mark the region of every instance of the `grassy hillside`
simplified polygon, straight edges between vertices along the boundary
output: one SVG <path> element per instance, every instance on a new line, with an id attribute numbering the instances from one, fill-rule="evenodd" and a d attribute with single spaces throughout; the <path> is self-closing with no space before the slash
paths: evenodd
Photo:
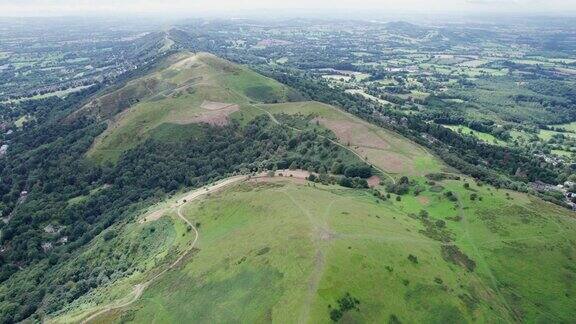
<path id="1" fill-rule="evenodd" d="M 183 54 L 147 78 L 161 79 L 167 90 L 145 94 L 127 108 L 96 109 L 97 104 L 88 104 L 82 111 L 87 114 L 111 113 L 96 116 L 110 120 L 110 126 L 92 147 L 88 156 L 98 161 L 114 161 L 125 151 L 150 138 L 168 142 L 204 136 L 198 123 L 220 124 L 235 121 L 243 125 L 260 115 L 268 115 L 273 122 L 298 130 L 316 132 L 324 142 L 332 140 L 356 155 L 394 178 L 372 190 L 346 189 L 342 187 L 279 177 L 249 181 L 185 204 L 182 213 L 199 231 L 197 245 L 185 254 L 193 239 L 190 231 L 173 210 L 165 213 L 154 213 L 182 198 L 176 197 L 141 213 L 146 223 L 134 222 L 118 227 L 118 241 L 140 243 L 137 233 L 152 233 L 151 227 L 162 226 L 165 237 L 150 254 L 152 261 L 139 258 L 138 271 L 95 288 L 53 318 L 56 322 L 76 322 L 95 314 L 93 322 L 251 322 L 291 322 L 326 323 L 333 321 L 356 322 L 568 322 L 574 317 L 575 297 L 576 220 L 570 212 L 527 195 L 493 188 L 457 174 L 425 149 L 392 132 L 372 125 L 328 105 L 301 101 L 291 89 L 248 70 L 207 54 Z M 105 238 L 103 233 L 94 244 L 101 249 L 115 249 Z M 151 283 L 137 293 L 133 286 L 142 282 Z M 185 258 L 173 268 L 168 266 L 181 254 Z M 99 314 L 109 304 L 123 306 Z M 306 154 L 307 147 L 299 147 L 299 153 Z M 113 96 L 124 90 L 120 89 L 107 95 Z M 118 242 L 119 247 L 131 245 Z"/>
<path id="2" fill-rule="evenodd" d="M 125 87 L 95 99 L 74 115 L 87 114 L 110 120 L 108 129 L 98 138 L 88 153 L 89 157 L 97 161 L 116 161 L 123 152 L 136 146 L 149 138 L 164 138 L 168 141 L 177 141 L 202 135 L 194 131 L 194 124 L 205 123 L 221 125 L 234 120 L 244 124 L 263 113 L 299 115 L 310 117 L 310 126 L 316 122 L 324 128 L 333 132 L 338 141 L 387 172 L 394 174 L 421 175 L 442 170 L 442 163 L 425 150 L 396 134 L 374 126 L 330 106 L 314 102 L 301 102 L 298 93 L 271 79 L 262 76 L 244 67 L 238 66 L 209 54 L 180 54 L 172 58 L 159 70 L 148 76 L 129 82 Z M 134 96 L 126 100 L 127 92 Z M 133 105 L 125 105 L 127 101 L 134 101 Z"/>
<path id="3" fill-rule="evenodd" d="M 338 141 L 356 152 L 367 161 L 377 166 L 388 173 L 400 175 L 424 175 L 428 173 L 442 171 L 443 163 L 436 157 L 426 150 L 401 136 L 395 133 L 373 125 L 331 106 L 316 102 L 299 102 L 293 103 L 259 105 L 257 106 L 275 115 L 285 114 L 292 115 L 302 115 L 310 117 L 312 126 L 317 121 L 319 125 L 333 132 Z"/>
<path id="4" fill-rule="evenodd" d="M 358 309 L 343 312 L 342 320 L 348 322 L 378 322 L 396 319 L 405 322 L 460 322 L 569 321 L 576 306 L 573 259 L 576 255 L 576 223 L 569 213 L 519 194 L 471 184 L 466 190 L 463 185 L 466 180 L 444 180 L 431 185 L 421 184 L 426 189 L 419 195 L 408 194 L 401 199 L 379 200 L 368 192 L 337 187 L 308 184 L 276 178 L 271 180 L 245 183 L 188 205 L 183 212 L 190 221 L 199 224 L 200 234 L 199 248 L 185 263 L 163 275 L 134 305 L 102 315 L 95 322 L 151 322 L 164 323 L 180 321 L 219 322 L 295 322 L 330 323 L 332 310 L 340 308 L 338 301 L 348 294 L 359 301 Z M 455 203 L 444 195 L 451 190 L 459 199 Z M 471 201 L 469 196 L 473 193 L 482 199 Z M 423 219 L 421 210 L 429 213 Z"/>
<path id="5" fill-rule="evenodd" d="M 186 125 L 202 122 L 219 125 L 227 123 L 231 114 L 241 109 L 250 110 L 249 103 L 281 102 L 299 98 L 297 94 L 290 89 L 272 80 L 255 73 L 243 67 L 238 66 L 208 54 L 195 54 L 183 53 L 170 57 L 166 63 L 154 73 L 132 81 L 122 88 L 94 99 L 73 116 L 91 115 L 101 119 L 109 120 L 109 127 L 98 139 L 87 155 L 97 161 L 116 161 L 123 152 L 141 143 L 151 136 L 160 128 L 164 131 L 168 129 L 182 129 L 179 125 Z"/>

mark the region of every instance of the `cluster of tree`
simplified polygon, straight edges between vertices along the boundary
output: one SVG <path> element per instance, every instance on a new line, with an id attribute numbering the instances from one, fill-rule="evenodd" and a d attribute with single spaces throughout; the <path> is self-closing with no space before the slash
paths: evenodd
<path id="1" fill-rule="evenodd" d="M 354 310 L 359 311 L 360 301 L 356 298 L 352 296 L 347 292 L 342 298 L 338 299 L 337 304 L 338 302 L 338 307 L 333 308 L 329 305 L 330 312 L 329 313 L 331 321 L 337 322 L 341 319 L 346 312 Z"/>
<path id="2" fill-rule="evenodd" d="M 405 176 L 404 176 L 399 179 L 399 181 L 395 183 L 391 183 L 387 185 L 386 190 L 391 193 L 393 193 L 399 195 L 404 195 L 408 193 L 412 184 L 410 182 L 409 178 Z"/>
<path id="3" fill-rule="evenodd" d="M 388 93 L 382 89 L 373 87 L 367 89 L 367 93 L 375 97 L 389 102 L 398 105 L 402 106 L 402 105 L 406 104 L 407 100 L 392 94 Z"/>
<path id="4" fill-rule="evenodd" d="M 366 179 L 373 175 L 372 167 L 366 164 L 357 164 L 345 165 L 340 159 L 333 163 L 331 170 L 330 168 L 331 174 L 327 174 L 324 169 L 319 175 L 313 174 L 309 176 L 308 180 L 325 184 L 336 184 L 350 188 L 369 188 L 368 183 Z"/>

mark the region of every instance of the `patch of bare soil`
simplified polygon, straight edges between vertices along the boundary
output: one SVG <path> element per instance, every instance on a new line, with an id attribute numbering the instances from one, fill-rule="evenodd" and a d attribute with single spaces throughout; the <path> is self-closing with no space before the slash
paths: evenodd
<path id="1" fill-rule="evenodd" d="M 165 210 L 158 210 L 147 214 L 139 220 L 139 223 L 142 224 L 155 221 L 159 219 L 165 214 Z"/>
<path id="2" fill-rule="evenodd" d="M 216 110 L 220 110 L 230 108 L 238 105 L 235 104 L 225 103 L 209 101 L 205 100 L 201 105 L 201 108 L 212 111 Z"/>
<path id="3" fill-rule="evenodd" d="M 239 110 L 241 108 L 235 104 L 230 104 L 211 102 L 207 103 L 205 101 L 201 107 L 206 110 L 199 115 L 193 116 L 189 118 L 180 119 L 175 122 L 179 124 L 200 123 L 205 123 L 216 126 L 223 126 L 228 124 L 230 120 L 229 115 Z"/>
<path id="4" fill-rule="evenodd" d="M 171 68 L 180 69 L 191 69 L 197 66 L 197 56 L 193 55 L 195 56 L 188 57 L 181 60 L 175 63 L 171 66 Z"/>
<path id="5" fill-rule="evenodd" d="M 330 241 L 336 238 L 336 234 L 333 232 L 325 228 L 320 228 L 318 229 L 319 239 L 322 241 Z"/>
<path id="6" fill-rule="evenodd" d="M 274 177 L 270 177 L 268 173 L 264 172 L 250 179 L 251 182 L 275 182 L 282 181 L 288 179 L 296 183 L 301 184 L 306 184 L 307 180 L 311 173 L 307 171 L 303 170 L 277 170 L 274 175 Z"/>
<path id="7" fill-rule="evenodd" d="M 396 153 L 387 151 L 388 152 L 382 152 L 381 150 L 377 149 L 362 147 L 358 147 L 353 149 L 362 156 L 367 156 L 370 162 L 380 167 L 388 172 L 397 173 L 405 173 L 412 172 L 413 167 L 411 163 L 406 163 L 406 158 Z"/>
<path id="8" fill-rule="evenodd" d="M 370 188 L 371 188 L 375 187 L 379 185 L 381 180 L 380 177 L 379 177 L 375 175 L 367 179 L 368 184 Z"/>
<path id="9" fill-rule="evenodd" d="M 363 124 L 347 120 L 331 120 L 323 118 L 316 118 L 322 125 L 328 128 L 335 133 L 341 143 L 371 148 L 380 149 L 390 149 L 390 144 L 379 136 L 370 130 Z"/>
<path id="10" fill-rule="evenodd" d="M 417 199 L 419 203 L 425 206 L 429 204 L 429 198 L 427 197 L 421 196 L 420 195 Z"/>

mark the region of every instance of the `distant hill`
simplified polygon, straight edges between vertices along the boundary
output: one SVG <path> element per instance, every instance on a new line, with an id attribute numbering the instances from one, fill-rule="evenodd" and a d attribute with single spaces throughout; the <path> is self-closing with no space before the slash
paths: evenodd
<path id="1" fill-rule="evenodd" d="M 135 40 L 131 46 L 131 56 L 140 60 L 145 60 L 164 53 L 181 50 L 189 50 L 194 48 L 194 42 L 190 35 L 184 31 L 176 28 L 172 28 L 168 30 L 149 33 Z"/>

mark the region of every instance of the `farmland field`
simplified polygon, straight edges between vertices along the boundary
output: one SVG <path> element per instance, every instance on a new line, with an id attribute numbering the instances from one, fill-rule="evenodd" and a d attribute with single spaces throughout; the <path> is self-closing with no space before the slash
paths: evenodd
<path id="1" fill-rule="evenodd" d="M 451 125 L 447 126 L 444 127 L 446 127 L 461 134 L 475 137 L 482 141 L 490 144 L 505 145 L 507 144 L 503 141 L 498 139 L 492 135 L 490 134 L 477 131 L 473 130 L 466 126 L 460 125 Z"/>

